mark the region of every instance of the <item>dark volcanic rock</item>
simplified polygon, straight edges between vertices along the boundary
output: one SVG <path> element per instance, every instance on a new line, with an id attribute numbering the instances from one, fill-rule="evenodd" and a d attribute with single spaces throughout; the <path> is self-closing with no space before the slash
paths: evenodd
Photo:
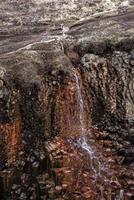
<path id="1" fill-rule="evenodd" d="M 75 73 L 82 82 L 82 94 L 84 98 L 84 108 L 86 112 L 84 119 L 85 126 L 96 125 L 102 130 L 108 130 L 105 140 L 113 140 L 123 164 L 132 164 L 134 155 L 133 146 L 134 141 L 133 137 L 134 113 L 134 84 L 133 80 L 134 72 L 134 21 L 133 2 L 117 0 L 113 1 L 100 0 L 86 1 L 79 0 L 73 1 L 48 1 L 42 0 L 38 1 L 32 0 L 25 1 L 9 0 L 0 2 L 0 153 L 0 198 L 8 198 L 12 200 L 23 199 L 63 199 L 66 190 L 57 179 L 57 175 L 53 168 L 61 168 L 63 164 L 62 160 L 63 156 L 60 151 L 54 152 L 55 145 L 45 141 L 59 134 L 66 136 L 70 134 L 79 135 L 79 107 L 77 97 L 77 90 Z M 87 200 L 91 194 L 90 191 L 82 191 Z M 76 199 L 81 198 L 81 194 L 76 191 Z M 130 141 L 130 146 L 122 142 L 126 140 Z M 52 160 L 55 153 L 55 161 Z M 48 178 L 44 175 L 46 173 L 48 174 Z M 108 146 L 107 151 L 111 151 Z"/>
<path id="2" fill-rule="evenodd" d="M 105 126 L 107 129 L 112 131 L 112 125 L 114 129 L 113 131 L 120 131 L 121 127 L 125 129 L 130 128 L 134 122 L 134 115 L 133 102 L 134 98 L 133 94 L 133 67 L 131 64 L 131 60 L 133 60 L 132 55 L 131 57 L 133 51 L 127 52 L 117 51 L 113 51 L 109 57 L 109 54 L 105 54 L 105 57 L 92 54 L 85 54 L 82 58 L 82 64 L 84 68 L 86 75 L 88 79 L 89 87 L 89 94 L 91 95 L 92 103 L 92 114 L 93 120 L 103 125 L 103 129 Z"/>
<path id="3" fill-rule="evenodd" d="M 128 146 L 129 147 L 125 147 L 118 150 L 118 154 L 119 156 L 123 156 L 124 158 L 123 163 L 126 164 L 124 163 L 129 164 L 130 164 L 134 162 L 134 147 Z"/>

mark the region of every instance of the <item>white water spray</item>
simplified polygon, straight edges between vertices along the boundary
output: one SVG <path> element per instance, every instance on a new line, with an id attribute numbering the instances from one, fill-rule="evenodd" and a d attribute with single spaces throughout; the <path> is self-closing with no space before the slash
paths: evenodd
<path id="1" fill-rule="evenodd" d="M 85 133 L 84 115 L 84 105 L 82 93 L 82 84 L 81 80 L 78 76 L 76 72 L 74 74 L 76 83 L 77 91 L 77 95 L 78 99 L 77 97 L 78 104 L 80 109 L 79 110 L 80 128 L 81 132 L 81 136 L 78 141 L 78 146 L 79 146 L 87 152 L 90 158 L 90 165 L 91 169 L 94 174 L 95 178 L 97 178 L 97 176 L 100 176 L 101 164 L 99 160 L 95 155 L 95 153 L 92 147 L 87 142 L 87 140 L 84 133 Z M 97 168 L 95 166 L 96 164 Z"/>

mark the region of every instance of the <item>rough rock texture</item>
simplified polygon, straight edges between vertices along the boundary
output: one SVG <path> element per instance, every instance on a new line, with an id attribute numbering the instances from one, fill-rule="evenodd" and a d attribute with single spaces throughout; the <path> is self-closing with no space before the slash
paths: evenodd
<path id="1" fill-rule="evenodd" d="M 82 66 L 83 66 L 88 79 L 89 85 L 89 94 L 91 95 L 92 103 L 92 112 L 93 120 L 103 123 L 107 128 L 111 129 L 110 124 L 113 125 L 113 129 L 117 132 L 116 127 L 121 131 L 121 126 L 125 129 L 126 128 L 132 128 L 134 121 L 134 115 L 133 102 L 134 98 L 133 87 L 133 76 L 134 72 L 133 67 L 133 50 L 129 52 L 115 51 L 110 56 L 105 54 L 105 57 L 92 54 L 85 54 L 82 58 Z M 119 128 L 118 125 L 121 125 Z"/>
<path id="2" fill-rule="evenodd" d="M 0 6 L 1 34 L 29 32 L 37 32 L 42 30 L 46 27 L 50 25 L 51 29 L 55 22 L 60 27 L 60 23 L 69 24 L 82 19 L 88 18 L 91 16 L 103 15 L 107 15 L 115 14 L 122 13 L 133 8 L 134 4 L 133 0 L 93 0 L 89 1 L 85 0 L 69 0 L 71 1 L 63 0 L 26 0 L 28 1 L 23 0 L 19 1 L 15 0 L 2 0 Z"/>
<path id="3" fill-rule="evenodd" d="M 63 187 L 61 181 L 57 181 L 57 175 L 53 171 L 51 157 L 45 143 L 47 140 L 60 134 L 63 136 L 79 134 L 79 114 L 80 110 L 77 100 L 77 89 L 75 76 L 75 72 L 82 83 L 82 94 L 84 98 L 84 109 L 85 111 L 84 122 L 87 129 L 92 125 L 109 132 L 101 135 L 101 133 L 96 136 L 99 139 L 110 140 L 114 141 L 113 149 L 114 147 L 119 157 L 119 163 L 132 165 L 134 154 L 133 146 L 134 142 L 134 84 L 133 80 L 134 72 L 134 12 L 133 8 L 134 4 L 133 0 L 125 1 L 114 0 L 72 1 L 31 1 L 18 1 L 14 0 L 10 1 L 1 1 L 0 8 L 0 84 L 0 183 L 1 199 L 52 199 L 56 199 L 61 198 L 69 200 L 69 197 L 63 198 L 66 191 Z M 133 185 L 130 190 L 132 197 Z M 60 166 L 60 164 L 57 157 L 57 165 Z M 87 193 L 87 199 L 90 199 Z"/>

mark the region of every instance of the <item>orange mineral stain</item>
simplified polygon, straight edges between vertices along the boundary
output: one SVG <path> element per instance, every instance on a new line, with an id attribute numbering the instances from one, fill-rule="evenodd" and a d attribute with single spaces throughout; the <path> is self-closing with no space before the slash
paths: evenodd
<path id="1" fill-rule="evenodd" d="M 16 121 L 12 123 L 0 124 L 0 132 L 3 134 L 5 134 L 5 138 L 7 147 L 7 152 L 4 153 L 7 153 L 8 167 L 11 166 L 16 159 L 18 155 L 18 151 L 21 147 L 21 123 L 20 119 L 17 119 Z"/>

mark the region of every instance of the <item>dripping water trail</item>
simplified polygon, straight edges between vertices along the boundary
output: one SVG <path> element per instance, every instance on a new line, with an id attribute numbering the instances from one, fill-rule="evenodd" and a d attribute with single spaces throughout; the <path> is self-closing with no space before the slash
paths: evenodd
<path id="1" fill-rule="evenodd" d="M 87 140 L 85 134 L 86 128 L 85 130 L 84 115 L 84 103 L 82 93 L 82 83 L 81 78 L 76 74 L 78 73 L 74 72 L 75 79 L 77 92 L 77 101 L 79 102 L 77 102 L 79 106 L 79 112 L 80 128 L 80 133 L 81 131 L 80 137 L 77 142 L 79 147 L 80 147 L 85 150 L 88 154 L 90 159 L 90 165 L 91 169 L 94 174 L 95 178 L 97 178 L 97 176 L 100 176 L 100 170 L 101 164 L 98 159 L 94 154 L 94 151 L 92 147 L 87 142 Z M 96 169 L 95 165 L 96 163 L 97 167 Z"/>
<path id="2" fill-rule="evenodd" d="M 77 99 L 79 107 L 80 111 L 79 109 L 79 113 L 80 125 L 81 135 L 84 136 L 84 107 L 82 94 L 81 90 L 82 92 L 82 83 L 80 79 L 79 79 L 77 74 L 75 71 L 74 73 L 76 84 L 77 94 L 78 98 Z"/>
<path id="3" fill-rule="evenodd" d="M 76 141 L 76 145 L 86 151 L 89 156 L 89 161 L 90 169 L 94 177 L 94 184 L 97 186 L 97 181 L 100 181 L 101 179 L 101 183 L 107 184 L 106 187 L 108 186 L 111 190 L 111 179 L 110 181 L 107 175 L 113 175 L 113 172 L 109 171 L 109 169 L 106 163 L 103 164 L 101 161 L 100 155 L 98 155 L 98 154 L 95 147 L 94 147 L 90 144 L 87 141 L 86 135 L 86 131 L 84 117 L 84 104 L 82 92 L 82 81 L 80 76 L 78 72 L 76 71 L 74 71 L 74 75 L 75 79 L 77 96 L 77 104 L 79 107 L 79 113 L 80 131 L 80 136 L 78 140 Z M 123 200 L 124 198 L 124 190 L 121 190 L 120 188 L 120 190 L 116 197 L 115 196 L 115 200 Z M 98 185 L 99 186 L 100 196 L 100 200 L 105 200 L 104 193 L 104 188 L 101 186 L 103 185 Z M 110 194 L 110 198 L 112 198 L 111 196 L 111 192 Z M 103 179 L 103 183 L 102 181 Z"/>

